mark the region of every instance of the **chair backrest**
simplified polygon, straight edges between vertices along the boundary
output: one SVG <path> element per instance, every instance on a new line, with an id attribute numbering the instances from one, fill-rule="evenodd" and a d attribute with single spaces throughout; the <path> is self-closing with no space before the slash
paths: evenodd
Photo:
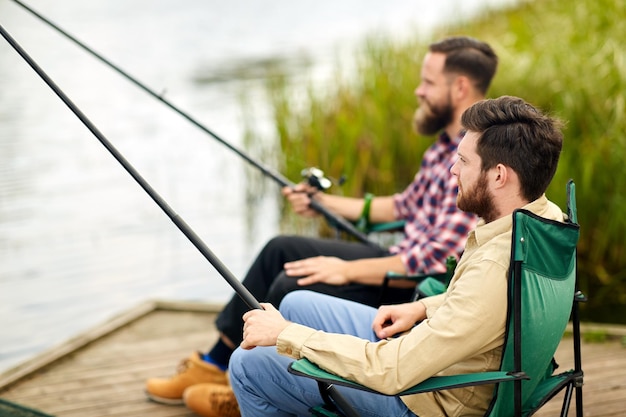
<path id="1" fill-rule="evenodd" d="M 516 402 L 520 411 L 527 406 L 528 399 L 540 382 L 552 374 L 552 359 L 570 318 L 576 283 L 576 247 L 579 235 L 579 226 L 575 223 L 576 215 L 574 195 L 568 191 L 568 218 L 564 223 L 544 219 L 525 210 L 516 210 L 513 214 L 512 254 L 509 275 L 509 314 L 501 370 L 518 372 L 522 371 L 531 379 L 522 381 L 501 383 L 497 387 L 487 416 L 515 416 Z"/>

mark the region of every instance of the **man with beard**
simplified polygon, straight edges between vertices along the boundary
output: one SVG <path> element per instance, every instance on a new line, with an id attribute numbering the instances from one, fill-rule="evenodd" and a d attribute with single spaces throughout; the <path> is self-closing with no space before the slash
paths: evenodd
<path id="1" fill-rule="evenodd" d="M 457 181 L 449 172 L 463 134 L 460 122 L 461 114 L 471 105 L 484 98 L 497 67 L 497 56 L 488 44 L 468 37 L 452 37 L 430 45 L 423 62 L 420 86 L 414 91 L 420 103 L 414 119 L 415 130 L 426 135 L 440 133 L 438 139 L 424 154 L 420 168 L 411 184 L 400 194 L 376 197 L 369 201 L 362 198 L 350 198 L 315 192 L 303 184 L 282 191 L 296 213 L 306 216 L 318 215 L 308 207 L 312 197 L 331 211 L 349 220 L 357 220 L 363 212 L 368 212 L 368 220 L 373 223 L 405 220 L 404 239 L 397 245 L 384 249 L 355 242 L 292 236 L 278 236 L 269 241 L 253 263 L 242 283 L 256 299 L 278 305 L 283 297 L 291 291 L 305 289 L 332 295 L 372 306 L 378 306 L 383 278 L 388 271 L 411 274 L 445 272 L 447 257 L 461 255 L 468 231 L 474 227 L 477 220 L 474 215 L 459 210 L 456 205 Z M 185 360 L 178 374 L 168 379 L 153 378 L 147 381 L 146 390 L 148 397 L 158 402 L 174 404 L 183 402 L 183 392 L 190 386 L 202 383 L 213 383 L 209 391 L 195 390 L 184 395 L 186 404 L 200 415 L 210 415 L 195 407 L 196 399 L 222 395 L 216 384 L 223 385 L 228 392 L 226 372 L 232 351 L 242 340 L 242 316 L 249 308 L 238 296 L 233 297 L 215 321 L 221 337 L 208 353 L 195 353 Z M 409 301 L 416 283 L 408 281 L 394 281 L 386 293 L 386 302 L 396 303 Z"/>
<path id="2" fill-rule="evenodd" d="M 287 365 L 294 359 L 306 358 L 322 368 L 383 393 L 394 395 L 432 376 L 494 371 L 500 367 L 507 315 L 508 270 L 511 256 L 512 214 L 515 209 L 523 208 L 539 216 L 556 221 L 564 221 L 564 214 L 544 194 L 556 171 L 563 139 L 559 123 L 518 98 L 505 96 L 498 99 L 482 101 L 469 108 L 461 118 L 467 132 L 458 147 L 458 158 L 450 170 L 459 182 L 458 208 L 474 212 L 482 219 L 469 235 L 465 248 L 446 293 L 405 304 L 382 306 L 378 309 L 327 295 L 299 291 L 288 294 L 281 304 L 279 313 L 271 304 L 262 304 L 265 310 L 251 310 L 244 315 L 244 340 L 231 358 L 230 379 L 243 417 L 307 415 L 309 408 L 322 403 L 317 384 L 313 380 L 288 374 Z M 445 391 L 397 397 L 338 387 L 345 399 L 354 406 L 360 416 L 483 416 L 490 404 L 494 384 Z"/>

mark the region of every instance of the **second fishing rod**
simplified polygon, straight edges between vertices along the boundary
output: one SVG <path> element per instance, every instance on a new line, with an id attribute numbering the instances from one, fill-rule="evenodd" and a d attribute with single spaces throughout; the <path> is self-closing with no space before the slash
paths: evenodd
<path id="1" fill-rule="evenodd" d="M 233 145 L 223 139 L 207 127 L 173 104 L 168 100 L 115 64 L 38 12 L 19 0 L 12 0 L 18 5 L 88 53 L 151 96 L 159 101 L 201 130 L 235 153 L 260 171 L 266 176 L 272 179 L 282 187 L 295 187 L 294 183 L 279 173 L 262 164 Z M 359 241 L 369 246 L 380 247 L 369 239 L 366 234 L 361 231 L 353 224 L 344 218 L 331 211 L 315 199 L 311 198 L 310 207 L 322 215 L 330 225 L 347 233 Z M 308 179 L 318 183 L 322 181 L 313 170 Z"/>
<path id="2" fill-rule="evenodd" d="M 163 211 L 178 228 L 213 266 L 250 309 L 262 309 L 261 304 L 250 292 L 230 271 L 193 230 L 166 202 L 115 147 L 45 72 L 0 24 L 0 34 L 61 100 L 77 117 L 152 199 Z M 335 385 L 329 385 L 326 389 L 331 393 L 339 408 L 346 411 L 347 417 L 358 417 L 345 400 L 336 390 Z"/>

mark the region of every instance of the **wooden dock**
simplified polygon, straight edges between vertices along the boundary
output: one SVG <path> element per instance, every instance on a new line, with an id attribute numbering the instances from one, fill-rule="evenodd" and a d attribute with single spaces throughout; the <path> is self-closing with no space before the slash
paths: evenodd
<path id="1" fill-rule="evenodd" d="M 143 393 L 145 379 L 156 376 L 168 376 L 174 373 L 177 364 L 194 350 L 206 350 L 218 337 L 213 321 L 220 306 L 199 303 L 151 301 L 117 317 L 97 328 L 81 335 L 25 364 L 0 375 L 0 398 L 59 417 L 145 416 L 158 417 L 195 417 L 183 406 L 165 406 L 148 401 Z M 585 372 L 584 400 L 585 416 L 626 416 L 626 350 L 617 339 L 603 343 L 583 343 L 583 368 Z M 556 356 L 563 369 L 572 367 L 571 340 L 565 338 Z M 559 396 L 546 405 L 537 416 L 557 416 L 561 401 Z"/>

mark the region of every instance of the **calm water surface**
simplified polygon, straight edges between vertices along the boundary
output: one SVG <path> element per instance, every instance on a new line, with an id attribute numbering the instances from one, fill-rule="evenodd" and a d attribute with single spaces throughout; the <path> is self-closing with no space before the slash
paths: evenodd
<path id="1" fill-rule="evenodd" d="M 233 291 L 149 197 L 4 40 L 0 39 L 0 329 L 0 372 L 148 298 L 226 301 Z M 504 4 L 505 0 L 443 1 L 438 2 L 351 0 L 253 0 L 93 0 L 82 2 L 67 0 L 32 0 L 28 4 L 118 65 L 235 146 L 241 148 L 242 125 L 241 96 L 251 104 L 253 122 L 262 134 L 269 131 L 269 114 L 263 104 L 262 81 L 257 76 L 264 61 L 282 61 L 295 82 L 311 78 L 320 83 L 329 82 L 338 55 L 345 59 L 354 42 L 376 29 L 401 35 L 418 30 L 426 33 L 433 25 L 471 14 L 486 4 Z M 265 179 L 263 190 L 247 182 L 244 168 L 248 166 L 241 158 L 50 29 L 10 0 L 0 0 L 0 23 L 47 73 L 236 276 L 241 277 L 264 242 L 278 232 L 276 185 Z"/>

